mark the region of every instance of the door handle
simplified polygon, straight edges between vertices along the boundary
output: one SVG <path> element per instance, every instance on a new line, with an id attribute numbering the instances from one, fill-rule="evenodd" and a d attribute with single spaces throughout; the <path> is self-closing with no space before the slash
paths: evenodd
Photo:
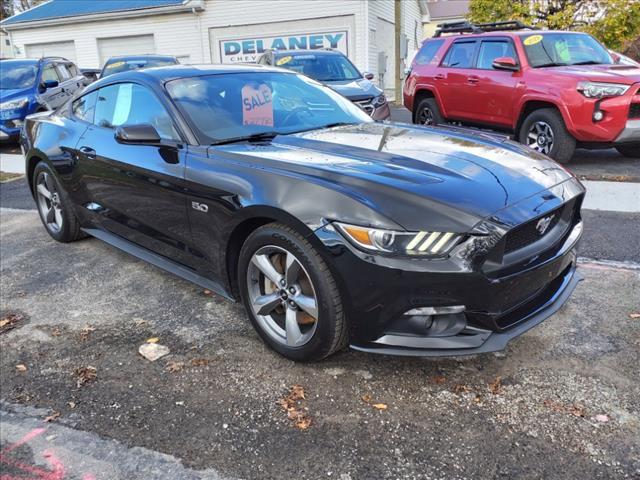
<path id="1" fill-rule="evenodd" d="M 440 80 L 445 79 L 445 75 L 443 74 L 436 74 L 434 78 L 438 80 Z"/>
<path id="2" fill-rule="evenodd" d="M 475 76 L 470 76 L 467 78 L 467 82 L 471 84 L 477 84 L 479 81 L 479 77 Z"/>
<path id="3" fill-rule="evenodd" d="M 82 146 L 79 150 L 87 159 L 91 159 L 92 160 L 96 158 L 96 151 L 92 148 L 86 146 Z"/>

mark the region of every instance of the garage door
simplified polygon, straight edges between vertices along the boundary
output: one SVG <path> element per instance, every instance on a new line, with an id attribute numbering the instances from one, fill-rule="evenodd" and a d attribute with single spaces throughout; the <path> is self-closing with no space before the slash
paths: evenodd
<path id="1" fill-rule="evenodd" d="M 97 39 L 100 61 L 100 65 L 104 65 L 105 61 L 109 58 L 115 56 L 128 55 L 155 54 L 155 44 L 153 35 L 140 35 L 138 36 L 117 37 Z"/>
<path id="2" fill-rule="evenodd" d="M 42 43 L 36 44 L 29 44 L 25 45 L 26 56 L 29 58 L 39 58 L 47 56 L 62 56 L 76 63 L 76 54 L 74 41 L 67 41 L 65 42 Z"/>

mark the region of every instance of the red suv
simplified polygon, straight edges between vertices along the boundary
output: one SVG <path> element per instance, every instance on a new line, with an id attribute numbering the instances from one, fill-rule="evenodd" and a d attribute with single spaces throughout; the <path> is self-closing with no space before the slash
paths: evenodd
<path id="1" fill-rule="evenodd" d="M 640 68 L 616 63 L 617 59 L 590 35 L 578 32 L 550 31 L 536 31 L 517 22 L 504 22 L 475 25 L 464 22 L 440 25 L 435 37 L 425 41 L 416 56 L 404 86 L 404 104 L 413 114 L 413 122 L 428 125 L 450 122 L 457 122 L 512 132 L 518 141 L 563 163 L 570 160 L 576 147 L 589 148 L 615 148 L 626 157 L 640 157 Z M 458 34 L 442 37 L 443 32 Z"/>

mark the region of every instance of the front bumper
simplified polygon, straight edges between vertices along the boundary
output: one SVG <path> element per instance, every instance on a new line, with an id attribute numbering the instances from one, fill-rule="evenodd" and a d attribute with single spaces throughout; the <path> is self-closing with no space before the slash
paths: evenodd
<path id="1" fill-rule="evenodd" d="M 504 235 L 485 253 L 478 253 L 481 247 L 461 248 L 469 251 L 468 256 L 455 258 L 455 250 L 447 259 L 400 259 L 367 254 L 350 245 L 330 226 L 319 229 L 316 234 L 331 254 L 329 262 L 340 284 L 351 325 L 351 347 L 357 350 L 385 354 L 419 356 L 446 356 L 484 353 L 503 349 L 509 341 L 550 317 L 565 303 L 581 277 L 576 271 L 577 248 L 582 232 L 579 210 L 581 199 L 580 193 L 563 204 L 573 212 L 571 224 L 541 250 L 535 244 L 503 257 L 505 263 L 493 262 L 494 251 L 502 246 Z M 425 323 L 424 317 L 413 318 L 405 316 L 408 311 L 428 307 L 443 308 L 464 305 L 464 312 L 437 317 L 441 323 Z M 525 258 L 513 259 L 519 252 L 526 253 Z M 476 264 L 475 259 L 483 254 L 485 259 Z"/>
<path id="2" fill-rule="evenodd" d="M 636 143 L 640 143 L 640 119 L 633 119 L 627 121 L 624 129 L 618 136 L 615 140 L 616 145 L 617 144 Z"/>

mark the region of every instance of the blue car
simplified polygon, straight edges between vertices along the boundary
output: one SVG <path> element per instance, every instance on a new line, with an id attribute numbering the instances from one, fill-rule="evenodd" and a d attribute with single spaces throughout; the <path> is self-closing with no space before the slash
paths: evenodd
<path id="1" fill-rule="evenodd" d="M 78 68 L 70 61 L 61 57 L 48 57 L 39 59 L 13 59 L 0 61 L 0 141 L 17 141 L 21 127 L 26 116 L 33 113 L 54 109 L 62 105 L 80 89 L 84 87 L 87 81 Z"/>

